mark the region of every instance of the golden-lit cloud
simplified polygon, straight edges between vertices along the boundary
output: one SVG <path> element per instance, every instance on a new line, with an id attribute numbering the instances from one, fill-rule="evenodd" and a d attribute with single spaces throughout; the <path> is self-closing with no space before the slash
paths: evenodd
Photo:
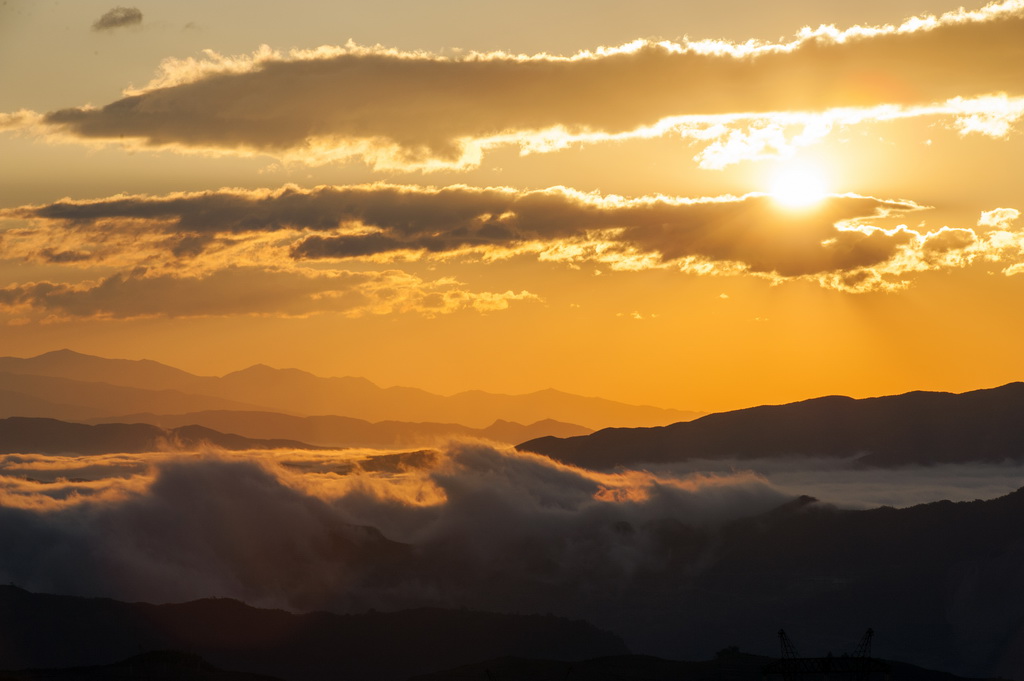
<path id="1" fill-rule="evenodd" d="M 283 53 L 264 48 L 249 56 L 226 57 L 209 51 L 202 59 L 169 59 L 148 86 L 127 91 L 123 98 L 99 108 L 83 107 L 49 112 L 37 123 L 23 115 L 20 122 L 59 138 L 216 153 L 261 154 L 312 163 L 358 158 L 377 168 L 452 168 L 478 165 L 487 148 L 515 144 L 524 152 L 550 151 L 574 143 L 675 134 L 706 143 L 698 159 L 710 167 L 720 167 L 739 154 L 750 158 L 814 139 L 836 122 L 939 114 L 964 131 L 1003 136 L 1022 115 L 1024 2 L 1012 0 L 980 9 L 912 19 L 899 26 L 806 29 L 787 43 L 667 42 L 641 41 L 566 56 L 477 53 L 455 57 L 352 44 Z"/>
<path id="2" fill-rule="evenodd" d="M 467 257 L 491 259 L 529 253 L 545 261 L 602 262 L 616 269 L 678 268 L 695 273 L 750 273 L 781 278 L 805 277 L 879 266 L 896 257 L 915 236 L 907 228 L 877 229 L 864 222 L 922 208 L 912 202 L 848 195 L 822 197 L 817 204 L 794 211 L 766 195 L 693 199 L 660 196 L 633 198 L 583 193 L 560 187 L 539 191 L 451 186 L 439 189 L 377 184 L 251 191 L 233 190 L 164 196 L 122 196 L 90 201 L 70 201 L 11 209 L 2 215 L 29 221 L 34 226 L 10 231 L 3 246 L 3 255 L 57 264 L 108 263 L 118 260 L 103 248 L 144 254 L 151 270 L 141 275 L 118 275 L 86 289 L 76 287 L 8 288 L 8 300 L 82 300 L 124 289 L 167 288 L 167 310 L 196 302 L 173 303 L 203 276 L 230 279 L 221 272 L 226 263 L 294 269 L 300 262 Z M 323 287 L 327 276 L 302 274 L 300 289 Z M 266 310 L 279 308 L 270 302 L 296 286 L 272 287 L 266 291 Z M 195 270 L 193 279 L 180 276 L 181 266 Z M 260 298 L 239 293 L 240 298 L 257 305 Z M 90 246 L 91 237 L 101 235 L 100 246 Z"/>
<path id="3" fill-rule="evenodd" d="M 524 595 L 550 603 L 550 585 L 567 594 L 613 594 L 631 584 L 634 574 L 647 570 L 666 570 L 666 558 L 679 554 L 679 543 L 666 541 L 665 527 L 686 526 L 696 532 L 712 531 L 731 519 L 766 512 L 790 499 L 754 473 L 679 476 L 630 471 L 607 475 L 565 466 L 543 457 L 477 442 L 453 442 L 405 469 L 362 471 L 350 465 L 393 456 L 393 452 L 324 452 L 315 461 L 289 452 L 141 454 L 131 461 L 101 461 L 87 473 L 75 473 L 89 463 L 79 456 L 65 468 L 79 479 L 54 478 L 63 457 L 0 456 L 0 576 L 26 588 L 160 602 L 227 596 L 270 606 L 309 610 L 330 609 L 405 608 L 442 603 L 450 607 L 481 607 L 495 591 L 476 588 L 479 579 L 522 605 Z M 676 561 L 699 570 L 704 547 L 698 544 Z"/>
<path id="4" fill-rule="evenodd" d="M 913 272 L 965 266 L 977 261 L 1004 263 L 1009 275 L 1024 257 L 1016 209 L 1002 208 L 986 212 L 977 226 L 924 231 L 893 222 L 903 214 L 925 208 L 907 200 L 886 200 L 849 194 L 816 196 L 808 205 L 790 206 L 768 194 L 693 199 L 659 196 L 633 198 L 577 192 L 560 186 L 538 191 L 458 186 L 439 188 L 373 184 L 268 190 L 226 190 L 158 196 L 124 196 L 11 208 L 0 215 L 22 223 L 8 231 L 0 245 L 2 257 L 73 267 L 118 266 L 123 272 L 96 281 L 72 284 L 37 282 L 10 286 L 1 292 L 7 306 L 27 305 L 77 315 L 140 316 L 150 314 L 308 314 L 331 309 L 354 315 L 412 311 L 443 313 L 466 307 L 482 310 L 504 308 L 509 301 L 533 298 L 518 281 L 503 293 L 468 292 L 450 279 L 428 282 L 399 270 L 363 273 L 323 268 L 348 263 L 435 259 L 492 260 L 524 255 L 544 261 L 601 263 L 618 270 L 677 269 L 693 274 L 756 275 L 779 281 L 808 278 L 830 288 L 852 291 L 903 288 Z"/>
<path id="5" fill-rule="evenodd" d="M 178 276 L 166 273 L 151 274 L 143 268 L 81 283 L 28 282 L 0 288 L 0 308 L 15 313 L 46 315 L 49 320 L 87 317 L 110 318 L 218 316 L 264 314 L 284 316 L 302 316 L 325 312 L 336 312 L 350 317 L 406 313 L 435 316 L 470 308 L 482 312 L 506 309 L 511 301 L 536 300 L 536 296 L 527 292 L 474 292 L 452 279 L 428 281 L 398 270 L 369 272 L 297 270 L 279 271 L 255 267 L 226 267 L 201 276 Z"/>

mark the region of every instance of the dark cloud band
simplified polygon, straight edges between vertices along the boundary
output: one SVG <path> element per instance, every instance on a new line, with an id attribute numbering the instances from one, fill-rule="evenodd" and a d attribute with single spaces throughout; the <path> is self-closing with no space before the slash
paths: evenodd
<path id="1" fill-rule="evenodd" d="M 559 128 L 570 131 L 628 132 L 670 117 L 755 112 L 810 111 L 884 104 L 913 105 L 995 93 L 1023 94 L 1024 12 L 1005 8 L 971 17 L 955 14 L 911 30 L 851 30 L 841 34 L 824 32 L 803 36 L 794 43 L 745 50 L 725 43 L 716 51 L 698 45 L 643 42 L 624 48 L 568 58 L 488 55 L 455 59 L 351 47 L 290 58 L 277 56 L 254 58 L 246 68 L 211 68 L 202 76 L 170 75 L 164 83 L 98 108 L 74 108 L 47 113 L 44 121 L 76 137 L 96 139 L 133 138 L 147 145 L 251 150 L 302 155 L 317 147 L 351 147 L 389 149 L 395 163 L 456 162 L 465 158 L 471 141 Z M 141 22 L 129 9 L 119 8 L 109 22 Z"/>
<path id="2" fill-rule="evenodd" d="M 911 238 L 908 232 L 865 231 L 842 228 L 847 221 L 920 208 L 914 203 L 848 195 L 831 197 L 803 211 L 786 210 L 769 196 L 754 194 L 738 198 L 691 200 L 664 198 L 623 199 L 582 194 L 562 188 L 525 192 L 508 189 L 455 187 L 433 189 L 385 185 L 301 189 L 290 187 L 274 192 L 214 192 L 166 197 L 128 197 L 82 202 L 64 201 L 44 206 L 17 208 L 12 214 L 79 227 L 102 224 L 110 230 L 120 221 L 149 221 L 153 229 L 177 235 L 174 246 L 187 242 L 197 253 L 213 235 L 296 231 L 289 253 L 296 260 L 350 259 L 410 252 L 436 254 L 471 249 L 485 250 L 552 246 L 562 243 L 601 244 L 607 254 L 644 254 L 663 264 L 695 257 L 708 262 L 735 262 L 750 271 L 792 277 L 871 266 L 886 261 Z"/>

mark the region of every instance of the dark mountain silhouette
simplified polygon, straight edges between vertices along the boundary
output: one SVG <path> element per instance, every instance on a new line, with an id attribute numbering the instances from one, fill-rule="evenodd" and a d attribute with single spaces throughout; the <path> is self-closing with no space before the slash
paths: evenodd
<path id="1" fill-rule="evenodd" d="M 316 447 L 297 441 L 279 439 L 253 439 L 217 431 L 195 425 L 169 429 L 142 423 L 128 424 L 103 424 L 91 425 L 65 422 L 53 419 L 12 417 L 0 420 L 0 453 L 89 454 L 118 453 L 137 453 L 176 449 L 192 449 L 207 444 L 230 450 L 294 448 L 299 449 L 312 449 Z"/>
<path id="2" fill-rule="evenodd" d="M 678 622 L 677 635 L 689 649 L 698 642 L 732 641 L 749 650 L 765 651 L 764 632 L 784 626 L 804 650 L 845 650 L 866 622 L 876 629 L 875 654 L 970 676 L 1024 677 L 1024 592 L 1018 586 L 1024 570 L 1024 487 L 1011 495 L 990 501 L 932 503 L 905 509 L 882 508 L 863 511 L 840 511 L 805 498 L 769 513 L 729 523 L 718 532 L 692 532 L 668 523 L 637 529 L 648 540 L 661 541 L 666 561 L 665 569 L 643 576 L 644 586 L 628 596 L 632 631 L 640 632 L 653 622 Z M 679 608 L 674 615 L 664 611 L 668 602 Z M 590 617 L 600 625 L 604 618 Z"/>
<path id="3" fill-rule="evenodd" d="M 154 651 L 140 654 L 111 664 L 73 667 L 36 669 L 0 672 L 0 681 L 221 681 L 282 681 L 276 677 L 223 670 L 208 663 L 199 656 L 179 651 Z"/>
<path id="4" fill-rule="evenodd" d="M 583 545 L 611 532 L 621 538 L 610 553 L 643 552 L 645 558 L 625 577 L 611 578 L 617 556 L 609 555 L 606 562 L 563 570 L 545 562 L 546 555 L 524 540 L 513 550 L 475 563 L 462 558 L 456 546 L 420 547 L 400 578 L 401 584 L 414 584 L 440 602 L 493 611 L 535 611 L 543 607 L 561 615 L 580 618 L 621 635 L 632 651 L 672 659 L 702 659 L 726 643 L 765 655 L 777 650 L 774 632 L 784 626 L 802 651 L 842 651 L 853 647 L 867 626 L 875 628 L 875 655 L 967 676 L 1024 679 L 1024 590 L 1019 587 L 1024 564 L 1024 487 L 1017 492 L 991 501 L 933 503 L 904 509 L 840 510 L 803 497 L 774 510 L 714 527 L 685 524 L 668 518 L 632 523 L 609 517 L 605 525 L 582 531 L 571 540 Z"/>
<path id="5" fill-rule="evenodd" d="M 432 609 L 341 616 L 324 612 L 300 614 L 254 608 L 230 599 L 209 599 L 174 605 L 155 605 L 31 593 L 13 586 L 0 586 L 0 668 L 59 667 L 109 664 L 142 650 L 184 649 L 222 668 L 278 676 L 294 681 L 347 678 L 366 680 L 396 680 L 480 660 L 509 655 L 573 660 L 627 652 L 622 641 L 583 622 L 538 615 L 513 615 Z"/>
<path id="6" fill-rule="evenodd" d="M 363 420 L 340 416 L 316 416 L 302 417 L 272 412 L 232 411 L 215 411 L 193 412 L 178 415 L 134 414 L 88 420 L 93 423 L 147 423 L 166 428 L 174 428 L 192 424 L 255 438 L 287 438 L 327 447 L 413 447 L 433 445 L 447 438 L 458 437 L 479 438 L 511 444 L 536 437 L 551 435 L 565 437 L 591 433 L 590 429 L 549 419 L 528 425 L 499 420 L 486 428 L 476 429 L 457 424 L 429 423 L 408 423 L 393 421 L 373 423 Z"/>
<path id="7" fill-rule="evenodd" d="M 641 655 L 609 656 L 576 662 L 508 657 L 490 660 L 430 674 L 415 677 L 409 681 L 477 681 L 481 679 L 499 681 L 526 679 L 533 681 L 606 681 L 610 679 L 641 679 L 647 681 L 721 681 L 726 678 L 735 681 L 762 681 L 761 668 L 773 660 L 769 657 L 738 654 L 726 663 L 718 660 L 700 661 L 681 661 Z"/>
<path id="8" fill-rule="evenodd" d="M 155 362 L 106 359 L 63 350 L 28 358 L 0 357 L 0 387 L 61 403 L 101 410 L 94 417 L 142 412 L 176 414 L 214 409 L 271 411 L 308 416 L 331 414 L 375 422 L 387 421 L 454 423 L 481 429 L 499 420 L 530 424 L 547 418 L 594 428 L 608 425 L 637 426 L 659 425 L 693 418 L 697 413 L 656 407 L 631 405 L 604 399 L 579 396 L 547 389 L 524 395 L 502 395 L 473 390 L 447 397 L 412 388 L 400 387 L 380 388 L 364 378 L 324 378 L 296 369 L 276 369 L 260 364 L 219 377 L 196 376 Z M 171 391 L 192 396 L 192 403 L 168 408 L 155 406 L 138 398 L 136 405 L 116 408 L 90 396 L 74 400 L 71 391 L 51 387 L 18 388 L 13 385 L 38 385 L 27 381 L 24 377 L 76 380 L 79 384 L 107 385 L 106 394 L 111 386 L 154 391 Z M 19 382 L 7 384 L 10 376 L 23 376 Z M 219 404 L 210 404 L 209 399 L 217 397 Z M 207 402 L 200 403 L 198 396 L 203 396 Z"/>
<path id="9" fill-rule="evenodd" d="M 764 678 L 762 670 L 777 660 L 769 657 L 725 650 L 715 660 L 681 661 L 634 655 L 609 656 L 573 661 L 525 658 L 508 656 L 461 666 L 457 668 L 413 677 L 408 681 L 540 681 L 607 681 L 611 679 L 641 679 L 648 681 L 760 681 Z M 0 681 L 108 681 L 112 679 L 130 681 L 281 681 L 274 677 L 222 670 L 208 663 L 198 655 L 176 651 L 155 651 L 136 655 L 116 663 L 96 666 L 0 672 Z M 889 671 L 891 677 L 904 681 L 970 681 L 948 673 L 924 669 L 902 662 L 880 661 Z"/>
<path id="10" fill-rule="evenodd" d="M 671 660 L 641 655 L 612 656 L 580 661 L 539 660 L 508 657 L 485 661 L 453 669 L 415 677 L 409 681 L 478 681 L 482 679 L 493 681 L 527 680 L 532 681 L 606 681 L 614 679 L 641 679 L 648 681 L 764 681 L 763 669 L 778 659 L 766 656 L 748 654 L 733 650 L 726 649 L 719 652 L 715 659 L 696 661 Z M 930 670 L 905 663 L 885 660 L 881 661 L 889 670 L 890 678 L 902 681 L 955 681 L 968 680 L 945 672 Z M 845 677 L 835 675 L 837 680 Z"/>
<path id="11" fill-rule="evenodd" d="M 831 396 L 778 406 L 766 406 L 708 415 L 692 421 L 662 427 L 630 429 L 608 428 L 589 435 L 563 439 L 547 437 L 521 443 L 519 449 L 545 454 L 559 460 L 581 466 L 604 469 L 616 466 L 701 459 L 734 458 L 740 459 L 803 456 L 843 458 L 854 457 L 864 466 L 885 466 L 1015 460 L 1024 458 L 1024 383 L 1012 383 L 1001 387 L 964 393 L 913 392 L 900 395 L 865 399 Z"/>

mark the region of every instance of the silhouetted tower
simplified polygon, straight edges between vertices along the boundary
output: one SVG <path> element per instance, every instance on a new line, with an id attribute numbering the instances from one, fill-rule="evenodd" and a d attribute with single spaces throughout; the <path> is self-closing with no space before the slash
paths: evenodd
<path id="1" fill-rule="evenodd" d="M 791 640 L 783 629 L 779 629 L 778 634 L 780 644 L 781 654 L 781 658 L 785 660 L 787 659 L 791 660 L 799 657 Z"/>
<path id="2" fill-rule="evenodd" d="M 869 628 L 861 639 L 854 654 L 835 657 L 830 653 L 825 657 L 813 658 L 803 658 L 798 655 L 793 643 L 784 630 L 780 629 L 778 633 L 781 655 L 780 659 L 762 668 L 764 681 L 890 681 L 891 677 L 888 665 L 871 657 L 871 643 L 874 631 Z"/>
<path id="3" fill-rule="evenodd" d="M 859 658 L 871 658 L 871 643 L 874 633 L 872 628 L 868 628 L 863 636 L 854 653 L 854 657 Z"/>

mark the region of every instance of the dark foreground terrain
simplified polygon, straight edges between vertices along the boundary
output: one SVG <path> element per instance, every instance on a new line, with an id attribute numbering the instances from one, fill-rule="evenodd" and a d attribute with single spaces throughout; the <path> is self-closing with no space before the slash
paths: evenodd
<path id="1" fill-rule="evenodd" d="M 410 677 L 408 681 L 574 681 L 617 681 L 623 679 L 640 679 L 644 681 L 764 681 L 779 664 L 779 660 L 728 649 L 720 652 L 715 659 L 702 661 L 678 661 L 638 655 L 618 655 L 571 661 L 506 656 Z M 114 663 L 102 665 L 21 670 L 0 673 L 0 681 L 282 681 L 279 677 L 226 670 L 213 666 L 197 654 L 166 650 L 142 653 Z M 961 681 L 961 677 L 904 663 L 871 659 L 868 666 L 878 671 L 871 678 L 886 678 L 895 681 Z M 848 660 L 836 658 L 840 668 L 848 666 Z M 371 672 L 362 678 L 376 678 Z"/>
<path id="2" fill-rule="evenodd" d="M 899 395 L 864 399 L 830 396 L 782 405 L 768 405 L 708 415 L 691 421 L 646 428 L 606 428 L 592 434 L 566 438 L 544 437 L 520 444 L 519 448 L 575 465 L 599 469 L 701 459 L 739 459 L 787 457 L 856 458 L 861 467 L 885 467 L 1021 460 L 1024 454 L 1024 384 L 1019 382 L 960 394 L 917 391 Z"/>
<path id="3" fill-rule="evenodd" d="M 628 652 L 621 640 L 584 622 L 539 615 L 505 615 L 457 610 L 421 609 L 400 612 L 339 615 L 324 612 L 304 614 L 254 608 L 230 599 L 208 599 L 175 605 L 156 605 L 32 593 L 16 587 L 0 586 L 0 669 L 15 670 L 102 666 L 124 660 L 105 671 L 94 669 L 65 670 L 58 674 L 39 671 L 0 674 L 11 679 L 169 678 L 138 675 L 138 670 L 172 668 L 182 675 L 170 678 L 250 680 L 249 674 L 269 675 L 295 681 L 315 681 L 331 679 L 400 680 L 418 674 L 504 656 L 574 660 Z M 139 651 L 182 650 L 198 657 L 133 658 Z M 223 676 L 216 668 L 246 672 L 236 676 Z"/>

